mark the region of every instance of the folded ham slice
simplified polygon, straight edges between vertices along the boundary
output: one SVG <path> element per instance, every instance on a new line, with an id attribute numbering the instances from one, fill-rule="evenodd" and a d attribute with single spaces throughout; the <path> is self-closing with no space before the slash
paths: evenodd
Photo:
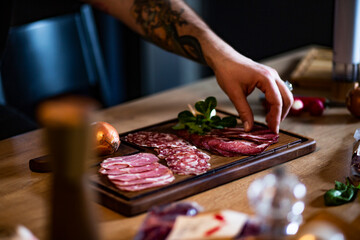
<path id="1" fill-rule="evenodd" d="M 107 177 L 118 189 L 126 191 L 137 191 L 146 189 L 154 187 L 162 186 L 170 183 L 175 179 L 173 174 L 171 170 L 167 167 L 159 163 L 158 164 L 159 159 L 156 155 L 148 153 L 140 153 L 136 154 L 106 159 L 100 164 L 101 166 L 99 172 Z"/>

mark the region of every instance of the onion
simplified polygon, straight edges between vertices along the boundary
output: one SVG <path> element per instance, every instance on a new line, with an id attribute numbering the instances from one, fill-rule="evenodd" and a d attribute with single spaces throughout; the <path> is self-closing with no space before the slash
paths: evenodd
<path id="1" fill-rule="evenodd" d="M 349 92 L 346 98 L 346 105 L 348 109 L 352 115 L 358 118 L 360 118 L 360 87 L 357 85 L 354 89 Z"/>
<path id="2" fill-rule="evenodd" d="M 120 141 L 118 132 L 117 131 L 113 126 L 106 122 L 103 122 L 99 121 L 101 122 L 96 122 L 92 124 L 94 126 L 95 136 L 96 141 L 95 144 L 95 150 L 98 155 L 107 155 L 112 154 L 117 151 L 120 145 Z"/>

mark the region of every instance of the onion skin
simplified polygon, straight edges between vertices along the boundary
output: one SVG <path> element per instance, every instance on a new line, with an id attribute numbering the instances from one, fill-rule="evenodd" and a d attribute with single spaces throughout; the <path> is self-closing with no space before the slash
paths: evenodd
<path id="1" fill-rule="evenodd" d="M 358 87 L 356 87 L 356 88 L 350 91 L 347 96 L 346 101 L 346 105 L 348 109 L 352 115 L 358 118 L 360 118 L 360 88 Z"/>
<path id="2" fill-rule="evenodd" d="M 118 149 L 120 145 L 120 140 L 119 135 L 117 131 L 113 126 L 106 122 L 103 122 L 99 121 L 101 122 L 96 122 L 92 124 L 94 126 L 95 138 L 96 142 L 95 143 L 95 150 L 98 156 L 109 155 L 115 153 Z"/>

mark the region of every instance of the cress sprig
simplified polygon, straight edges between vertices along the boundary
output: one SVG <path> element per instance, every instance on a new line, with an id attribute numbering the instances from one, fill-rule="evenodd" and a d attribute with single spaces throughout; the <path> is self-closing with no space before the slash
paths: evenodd
<path id="1" fill-rule="evenodd" d="M 195 108 L 198 113 L 194 115 L 193 113 L 188 110 L 183 111 L 178 114 L 178 118 L 179 122 L 172 128 L 176 130 L 187 129 L 190 133 L 194 133 L 198 134 L 203 135 L 208 132 L 212 129 L 222 129 L 226 127 L 235 127 L 237 123 L 236 118 L 232 116 L 229 116 L 222 118 L 216 115 L 216 111 L 215 109 L 217 105 L 217 101 L 215 97 L 211 96 L 202 101 L 195 102 Z"/>

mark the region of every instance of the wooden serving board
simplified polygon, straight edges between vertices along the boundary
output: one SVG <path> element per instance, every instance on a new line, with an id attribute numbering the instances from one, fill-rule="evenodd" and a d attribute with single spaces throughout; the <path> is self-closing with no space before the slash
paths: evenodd
<path id="1" fill-rule="evenodd" d="M 90 177 L 91 187 L 100 195 L 98 199 L 99 203 L 121 214 L 128 216 L 136 215 L 145 212 L 152 206 L 172 202 L 201 192 L 268 168 L 296 158 L 315 151 L 316 143 L 313 139 L 289 132 L 281 130 L 278 143 L 272 145 L 259 155 L 251 156 L 225 157 L 216 155 L 203 151 L 210 155 L 211 169 L 205 173 L 200 175 L 181 176 L 175 174 L 175 181 L 165 186 L 134 192 L 128 192 L 119 190 L 104 176 L 97 172 L 99 166 L 95 167 L 94 172 Z M 143 130 L 175 133 L 171 127 L 177 123 L 177 119 L 167 121 L 119 135 L 123 139 L 128 134 Z M 141 147 L 122 141 L 119 149 L 115 156 L 132 154 L 140 152 L 146 152 L 155 153 L 152 148 Z M 263 126 L 263 124 L 257 122 L 254 124 Z M 224 115 L 231 115 L 219 110 Z M 167 164 L 161 160 L 160 163 Z M 112 155 L 106 157 L 114 157 Z"/>

